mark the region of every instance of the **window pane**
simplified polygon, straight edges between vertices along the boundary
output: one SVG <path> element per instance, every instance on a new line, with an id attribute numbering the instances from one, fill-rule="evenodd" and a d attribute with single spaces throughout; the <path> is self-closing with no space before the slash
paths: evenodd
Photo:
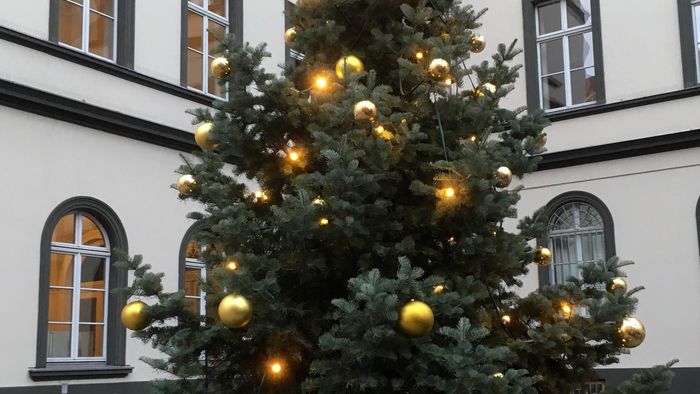
<path id="1" fill-rule="evenodd" d="M 566 98 L 564 74 L 558 74 L 549 76 L 542 79 L 542 89 L 544 109 L 553 109 L 563 107 L 566 105 Z"/>
<path id="2" fill-rule="evenodd" d="M 224 97 L 225 93 L 225 91 L 224 87 L 220 86 L 217 81 L 214 77 L 210 75 L 208 81 L 208 87 L 209 93 L 220 97 Z M 209 70 L 211 69 L 211 65 L 213 61 L 213 58 L 209 58 L 209 65 L 208 63 Z"/>
<path id="3" fill-rule="evenodd" d="M 595 69 L 593 67 L 585 69 L 571 72 L 572 96 L 572 104 L 578 104 L 596 101 L 596 91 L 595 84 L 596 80 L 595 75 Z"/>
<path id="4" fill-rule="evenodd" d="M 586 67 L 593 67 L 594 63 L 593 40 L 591 32 L 573 35 L 569 37 L 569 47 L 570 65 L 571 69 Z"/>
<path id="5" fill-rule="evenodd" d="M 78 357 L 102 357 L 103 353 L 103 325 L 80 325 L 79 329 L 78 350 Z"/>
<path id="6" fill-rule="evenodd" d="M 91 256 L 83 256 L 81 266 L 81 288 L 100 289 L 105 289 L 105 259 Z"/>
<path id="7" fill-rule="evenodd" d="M 208 27 L 208 48 L 210 56 L 216 56 L 222 52 L 218 50 L 220 45 L 220 40 L 224 39 L 226 32 L 226 26 L 210 21 Z"/>
<path id="8" fill-rule="evenodd" d="M 203 90 L 203 58 L 202 54 L 196 52 L 192 50 L 188 50 L 187 66 L 188 86 L 196 89 Z"/>
<path id="9" fill-rule="evenodd" d="M 197 268 L 186 268 L 185 273 L 185 281 L 184 288 L 186 296 L 194 296 L 198 297 L 202 294 L 200 293 L 201 273 L 201 269 Z"/>
<path id="10" fill-rule="evenodd" d="M 591 23 L 591 5 L 590 0 L 567 0 L 567 27 L 570 28 L 587 24 Z"/>
<path id="11" fill-rule="evenodd" d="M 105 247 L 106 245 L 104 237 L 101 231 L 95 222 L 88 217 L 83 215 L 82 218 L 82 244 L 85 245 L 99 247 Z"/>
<path id="12" fill-rule="evenodd" d="M 73 244 L 75 243 L 75 214 L 70 214 L 65 216 L 60 219 L 55 228 L 52 235 L 52 242 L 59 242 Z"/>
<path id="13" fill-rule="evenodd" d="M 47 357 L 51 358 L 70 357 L 71 335 L 71 324 L 48 324 L 47 347 Z"/>
<path id="14" fill-rule="evenodd" d="M 201 303 L 200 298 L 186 298 L 185 302 L 186 300 L 187 309 L 196 315 L 200 315 L 201 313 Z"/>
<path id="15" fill-rule="evenodd" d="M 201 52 L 203 51 L 203 17 L 195 13 L 190 11 L 188 14 L 188 47 L 195 49 Z"/>
<path id="16" fill-rule="evenodd" d="M 96 322 L 104 322 L 104 310 L 105 292 L 101 291 L 90 291 L 82 290 L 80 294 L 80 303 L 79 320 L 81 323 Z"/>
<path id="17" fill-rule="evenodd" d="M 563 72 L 564 68 L 563 43 L 562 38 L 556 40 L 544 42 L 540 46 L 541 71 L 543 76 L 549 74 Z"/>
<path id="18" fill-rule="evenodd" d="M 109 59 L 113 59 L 114 29 L 114 20 L 110 18 L 101 15 L 94 12 L 90 12 L 89 41 L 89 52 Z"/>
<path id="19" fill-rule="evenodd" d="M 201 244 L 198 242 L 193 240 L 188 243 L 186 251 L 186 256 L 187 258 L 196 259 L 200 259 L 201 257 Z"/>
<path id="20" fill-rule="evenodd" d="M 72 297 L 73 291 L 69 289 L 61 289 L 49 288 L 49 295 L 48 322 L 72 322 Z"/>
<path id="21" fill-rule="evenodd" d="M 195 4 L 201 7 L 203 7 L 204 3 L 203 4 L 203 0 L 190 0 L 189 3 Z"/>
<path id="22" fill-rule="evenodd" d="M 61 0 L 59 6 L 59 42 L 72 46 L 79 49 L 82 49 L 82 25 L 83 21 L 82 14 L 82 7 L 66 0 Z"/>
<path id="23" fill-rule="evenodd" d="M 52 253 L 50 263 L 50 281 L 49 285 L 52 286 L 73 287 L 73 264 L 74 256 L 64 254 Z"/>
<path id="24" fill-rule="evenodd" d="M 226 4 L 227 0 L 208 0 L 208 10 L 221 16 L 226 17 Z"/>
<path id="25" fill-rule="evenodd" d="M 539 25 L 539 34 L 545 34 L 557 31 L 562 30 L 561 11 L 561 6 L 558 0 L 557 2 L 541 6 L 537 8 Z"/>
<path id="26" fill-rule="evenodd" d="M 92 10 L 98 11 L 104 14 L 114 17 L 114 0 L 91 0 L 90 5 Z"/>

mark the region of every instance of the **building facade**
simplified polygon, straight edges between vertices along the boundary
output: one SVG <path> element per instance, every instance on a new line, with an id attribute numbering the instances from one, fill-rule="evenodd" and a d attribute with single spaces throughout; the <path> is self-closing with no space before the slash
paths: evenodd
<path id="1" fill-rule="evenodd" d="M 0 271 L 6 281 L 0 292 L 11 306 L 0 344 L 0 393 L 148 393 L 148 381 L 159 376 L 138 357 L 157 355 L 151 347 L 131 338 L 117 318 L 124 301 L 108 291 L 129 281 L 111 266 L 113 247 L 145 255 L 147 261 L 164 274 L 168 289 L 184 288 L 196 308 L 207 309 L 196 285 L 202 274 L 196 246 L 188 242 L 198 227 L 184 216 L 197 207 L 177 199 L 177 193 L 168 187 L 176 180 L 180 157 L 195 149 L 189 109 L 208 106 L 221 95 L 207 72 L 219 34 L 229 30 L 251 44 L 266 42 L 272 55 L 264 67 L 275 71 L 284 61 L 285 0 L 270 0 L 9 0 L 0 2 L 0 155 L 8 165 L 4 174 L 6 189 L 0 205 L 0 236 L 9 254 Z M 630 286 L 644 285 L 637 316 L 647 327 L 647 341 L 615 366 L 600 371 L 605 381 L 589 387 L 590 392 L 624 378 L 635 370 L 679 358 L 674 393 L 690 393 L 700 386 L 700 308 L 700 200 L 700 110 L 699 66 L 700 1 L 670 0 L 628 3 L 594 0 L 471 0 L 476 8 L 491 8 L 482 21 L 489 48 L 472 61 L 485 60 L 498 42 L 510 43 L 516 37 L 524 50 L 522 78 L 502 105 L 545 109 L 551 120 L 548 148 L 539 171 L 525 178 L 519 213 L 527 216 L 545 204 L 550 227 L 547 238 L 538 241 L 554 250 L 555 264 L 524 277 L 525 292 L 576 275 L 578 262 L 619 256 L 637 262 L 627 269 Z"/>

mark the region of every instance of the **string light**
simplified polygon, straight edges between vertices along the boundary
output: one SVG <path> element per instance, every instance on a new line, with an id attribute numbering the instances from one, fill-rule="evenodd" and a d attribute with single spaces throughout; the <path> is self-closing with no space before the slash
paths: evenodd
<path id="1" fill-rule="evenodd" d="M 568 319 L 572 316 L 573 312 L 573 307 L 569 303 L 564 301 L 564 302 L 561 303 L 561 310 L 563 314 L 565 319 Z"/>
<path id="2" fill-rule="evenodd" d="M 473 134 L 469 137 L 469 138 L 471 142 L 472 142 L 476 143 L 478 139 L 477 135 Z"/>
<path id="3" fill-rule="evenodd" d="M 258 191 L 254 193 L 255 198 L 259 201 L 267 201 L 269 198 L 265 191 Z"/>
<path id="4" fill-rule="evenodd" d="M 436 285 L 433 290 L 434 295 L 435 294 L 439 294 L 441 293 L 445 290 L 445 286 L 443 285 Z"/>
<path id="5" fill-rule="evenodd" d="M 386 129 L 383 125 L 379 125 L 374 128 L 375 133 L 380 137 L 385 139 L 388 140 L 392 138 L 392 133 L 387 130 Z"/>
<path id="6" fill-rule="evenodd" d="M 322 226 L 325 226 L 329 224 L 329 219 L 324 217 L 319 220 L 319 224 Z"/>
<path id="7" fill-rule="evenodd" d="M 447 240 L 450 245 L 454 245 L 456 244 L 456 240 L 454 236 L 451 237 Z"/>
<path id="8" fill-rule="evenodd" d="M 453 80 L 452 77 L 448 76 L 442 81 L 444 85 L 449 86 L 453 84 Z"/>
<path id="9" fill-rule="evenodd" d="M 326 90 L 328 86 L 328 79 L 324 76 L 321 75 L 316 77 L 314 83 L 315 87 L 319 90 Z"/>
<path id="10" fill-rule="evenodd" d="M 456 196 L 456 192 L 454 188 L 452 187 L 448 187 L 443 189 L 442 189 L 441 193 L 444 198 L 447 199 L 451 199 L 455 197 Z"/>
<path id="11" fill-rule="evenodd" d="M 501 319 L 504 325 L 505 324 L 510 324 L 511 322 L 511 317 L 508 315 L 503 315 Z"/>
<path id="12" fill-rule="evenodd" d="M 313 200 L 313 204 L 316 205 L 320 206 L 325 204 L 325 202 L 321 197 L 317 197 L 317 198 Z"/>
<path id="13" fill-rule="evenodd" d="M 418 61 L 420 61 L 424 59 L 425 55 L 423 51 L 418 51 L 414 54 L 414 58 Z"/>
<path id="14" fill-rule="evenodd" d="M 300 157 L 300 153 L 294 150 L 293 150 L 289 152 L 288 156 L 289 160 L 295 162 L 299 160 L 301 156 Z"/>
<path id="15" fill-rule="evenodd" d="M 499 379 L 504 377 L 504 374 L 500 372 L 497 372 L 493 374 L 493 377 Z"/>
<path id="16" fill-rule="evenodd" d="M 238 262 L 235 260 L 228 260 L 226 264 L 226 269 L 230 271 L 234 271 L 238 269 L 239 267 Z"/>
<path id="17" fill-rule="evenodd" d="M 281 362 L 277 360 L 271 360 L 269 364 L 269 369 L 272 374 L 276 376 L 280 375 L 283 371 L 283 366 Z"/>

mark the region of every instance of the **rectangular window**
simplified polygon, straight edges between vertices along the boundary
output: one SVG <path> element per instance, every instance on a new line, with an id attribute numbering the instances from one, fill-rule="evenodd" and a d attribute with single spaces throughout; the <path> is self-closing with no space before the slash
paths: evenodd
<path id="1" fill-rule="evenodd" d="M 112 61 L 116 61 L 117 19 L 117 0 L 59 0 L 57 21 L 58 25 L 57 39 L 59 44 L 73 48 L 98 57 Z"/>
<path id="2" fill-rule="evenodd" d="M 572 390 L 572 394 L 602 394 L 606 387 L 605 381 L 599 381 L 597 382 L 591 382 L 587 383 L 581 388 Z"/>
<path id="3" fill-rule="evenodd" d="M 539 4 L 535 10 L 536 30 L 535 34 L 538 64 L 538 78 L 541 108 L 548 111 L 579 106 L 597 102 L 596 60 L 594 52 L 593 19 L 591 0 L 557 0 Z"/>
<path id="4" fill-rule="evenodd" d="M 187 31 L 186 50 L 186 83 L 188 87 L 217 97 L 225 97 L 225 90 L 220 87 L 210 71 L 211 64 L 214 58 L 221 54 L 217 51 L 219 44 L 219 40 L 223 39 L 229 30 L 229 0 L 192 0 L 188 2 L 186 27 Z"/>
<path id="5" fill-rule="evenodd" d="M 204 290 L 201 285 L 206 279 L 206 269 L 204 264 L 200 260 L 187 259 L 186 262 L 184 286 L 185 294 L 189 309 L 194 313 L 204 316 L 206 309 L 206 295 Z"/>
<path id="6" fill-rule="evenodd" d="M 694 0 L 691 5 L 692 7 L 693 27 L 694 31 L 694 53 L 693 53 L 695 61 L 696 71 L 696 80 L 700 80 L 700 0 Z"/>

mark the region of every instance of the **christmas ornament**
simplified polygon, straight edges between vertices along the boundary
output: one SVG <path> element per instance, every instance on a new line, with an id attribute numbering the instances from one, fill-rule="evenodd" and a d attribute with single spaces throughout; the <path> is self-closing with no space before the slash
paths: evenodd
<path id="1" fill-rule="evenodd" d="M 212 61 L 211 68 L 212 75 L 217 78 L 221 79 L 226 77 L 230 74 L 231 70 L 228 60 L 224 57 L 217 57 Z"/>
<path id="2" fill-rule="evenodd" d="M 625 279 L 621 277 L 616 277 L 608 284 L 607 288 L 609 292 L 614 292 L 618 289 L 622 289 L 624 293 L 627 289 L 627 283 Z"/>
<path id="3" fill-rule="evenodd" d="M 471 47 L 472 52 L 476 53 L 480 53 L 483 52 L 486 47 L 486 42 L 484 37 L 478 34 L 474 34 L 476 35 L 473 35 L 470 41 Z"/>
<path id="4" fill-rule="evenodd" d="M 296 28 L 295 27 L 291 27 L 285 31 L 284 36 L 285 43 L 289 44 L 293 43 L 296 39 L 298 33 Z"/>
<path id="5" fill-rule="evenodd" d="M 127 304 L 121 311 L 121 320 L 125 327 L 133 331 L 140 331 L 146 328 L 150 324 L 150 320 L 144 311 L 144 310 L 148 305 L 141 301 L 135 301 Z"/>
<path id="6" fill-rule="evenodd" d="M 402 307 L 400 314 L 399 325 L 402 331 L 407 335 L 415 337 L 427 335 L 432 329 L 434 322 L 434 314 L 430 307 L 425 303 L 418 301 L 412 301 Z"/>
<path id="7" fill-rule="evenodd" d="M 224 325 L 230 328 L 241 328 L 247 325 L 250 321 L 252 317 L 252 307 L 248 300 L 244 297 L 239 295 L 230 294 L 222 299 L 218 308 L 218 314 L 220 319 Z"/>
<path id="8" fill-rule="evenodd" d="M 542 267 L 548 266 L 552 261 L 552 255 L 551 251 L 547 248 L 539 247 L 535 252 L 534 260 L 536 264 Z"/>
<path id="9" fill-rule="evenodd" d="M 196 129 L 194 134 L 196 143 L 201 149 L 206 150 L 213 150 L 217 149 L 219 145 L 211 143 L 211 132 L 213 128 L 214 124 L 210 122 L 206 122 L 199 125 Z"/>
<path id="10" fill-rule="evenodd" d="M 495 176 L 496 182 L 496 186 L 499 188 L 506 188 L 511 184 L 513 175 L 511 171 L 508 167 L 502 166 L 497 171 Z"/>
<path id="11" fill-rule="evenodd" d="M 336 64 L 335 70 L 337 77 L 341 80 L 345 79 L 345 78 L 364 71 L 365 69 L 363 62 L 357 57 L 353 55 L 349 55 L 341 58 Z"/>
<path id="12" fill-rule="evenodd" d="M 356 120 L 372 120 L 376 117 L 377 113 L 377 108 L 375 104 L 370 101 L 366 100 L 365 101 L 361 101 L 357 103 L 354 107 L 353 113 Z"/>
<path id="13" fill-rule="evenodd" d="M 178 179 L 176 187 L 178 191 L 183 195 L 187 196 L 191 194 L 196 186 L 197 183 L 192 175 L 187 174 L 182 176 Z"/>
<path id="14" fill-rule="evenodd" d="M 449 75 L 450 71 L 450 67 L 449 63 L 445 60 L 441 58 L 435 58 L 430 64 L 428 68 L 429 73 L 434 77 L 438 79 L 444 79 Z"/>
<path id="15" fill-rule="evenodd" d="M 633 348 L 639 346 L 644 341 L 646 333 L 644 325 L 637 319 L 632 317 L 629 317 L 624 319 L 618 331 L 622 346 L 626 348 Z"/>
<path id="16" fill-rule="evenodd" d="M 548 141 L 548 138 L 546 132 L 544 135 L 543 133 L 541 137 L 538 141 L 537 145 L 539 149 L 543 149 L 546 145 Z"/>

